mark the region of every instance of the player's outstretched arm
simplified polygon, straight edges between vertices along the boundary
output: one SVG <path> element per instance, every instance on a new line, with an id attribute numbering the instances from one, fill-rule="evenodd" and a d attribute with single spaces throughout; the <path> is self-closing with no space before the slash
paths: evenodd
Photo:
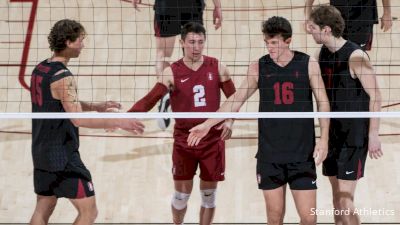
<path id="1" fill-rule="evenodd" d="M 309 70 L 310 84 L 317 103 L 318 111 L 323 112 L 330 112 L 330 107 L 324 84 L 322 79 L 321 74 L 320 68 L 318 62 L 314 58 L 310 57 L 309 66 Z M 328 146 L 329 132 L 330 118 L 319 118 L 321 136 L 315 147 L 313 155 L 315 162 L 317 166 L 323 162 L 326 158 L 328 153 Z"/>
<path id="2" fill-rule="evenodd" d="M 368 55 L 364 51 L 360 50 L 356 50 L 351 54 L 349 64 L 351 72 L 359 79 L 364 89 L 369 96 L 370 99 L 369 104 L 369 111 L 373 112 L 377 112 L 381 111 L 381 106 L 382 102 L 380 89 L 377 83 L 376 76 L 374 69 L 369 60 Z M 374 158 L 375 159 L 380 158 L 383 154 L 381 147 L 381 143 L 379 137 L 379 125 L 380 121 L 379 118 L 371 118 L 370 120 L 368 149 L 370 158 Z"/>
<path id="3" fill-rule="evenodd" d="M 134 104 L 128 111 L 129 112 L 146 112 L 150 111 L 163 96 L 168 93 L 169 89 L 169 86 L 173 84 L 172 81 L 172 71 L 170 67 L 167 67 L 163 72 L 163 74 L 158 78 L 158 82 L 157 82 L 149 93 L 141 99 Z"/>
<path id="4" fill-rule="evenodd" d="M 107 112 L 113 109 L 121 109 L 121 104 L 117 102 L 113 101 L 109 101 L 93 103 L 91 102 L 80 101 L 81 105 L 83 111 L 92 111 L 103 112 Z"/>
<path id="5" fill-rule="evenodd" d="M 258 88 L 258 62 L 254 62 L 249 66 L 246 78 L 242 82 L 240 86 L 237 91 L 224 102 L 217 112 L 238 112 L 240 108 L 244 103 Z M 189 146 L 197 146 L 203 137 L 205 137 L 211 128 L 225 119 L 218 118 L 214 118 L 212 119 L 208 119 L 204 122 L 196 126 L 189 130 L 190 133 L 187 140 Z"/>
<path id="6" fill-rule="evenodd" d="M 73 76 L 68 76 L 52 83 L 51 86 L 51 91 L 54 98 L 60 100 L 66 112 L 83 112 L 81 103 L 78 101 L 76 84 Z M 141 122 L 136 119 L 84 119 L 78 118 L 76 119 L 71 119 L 72 123 L 77 127 L 82 127 L 102 129 L 110 129 L 120 128 L 135 134 L 139 134 L 143 133 L 144 126 Z"/>

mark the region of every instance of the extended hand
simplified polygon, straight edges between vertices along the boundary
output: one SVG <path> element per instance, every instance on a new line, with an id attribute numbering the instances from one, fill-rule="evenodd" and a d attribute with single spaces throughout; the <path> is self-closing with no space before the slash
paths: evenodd
<path id="1" fill-rule="evenodd" d="M 232 127 L 234 120 L 232 119 L 227 119 L 220 125 L 215 129 L 219 130 L 223 130 L 221 134 L 221 139 L 223 140 L 227 140 L 231 138 L 232 132 Z"/>
<path id="2" fill-rule="evenodd" d="M 197 146 L 202 138 L 206 136 L 210 129 L 210 127 L 208 127 L 203 123 L 196 126 L 189 130 L 190 133 L 187 139 L 188 146 Z"/>

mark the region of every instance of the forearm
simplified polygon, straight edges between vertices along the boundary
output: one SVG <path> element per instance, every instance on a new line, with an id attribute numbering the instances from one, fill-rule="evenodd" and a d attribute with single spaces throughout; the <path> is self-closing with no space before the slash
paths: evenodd
<path id="1" fill-rule="evenodd" d="M 73 124 L 78 127 L 82 127 L 96 129 L 100 129 L 117 128 L 120 124 L 122 122 L 121 119 L 107 119 L 95 118 L 91 118 L 89 119 L 72 119 Z"/>
<path id="2" fill-rule="evenodd" d="M 308 20 L 311 13 L 312 8 L 314 0 L 306 0 L 305 3 L 304 11 L 305 19 Z"/>
<path id="3" fill-rule="evenodd" d="M 214 6 L 216 8 L 221 8 L 221 4 L 220 0 L 213 0 Z"/>
<path id="4" fill-rule="evenodd" d="M 380 118 L 370 118 L 369 133 L 370 137 L 372 135 L 379 135 Z M 369 106 L 370 112 L 380 112 L 381 110 L 381 98 L 379 93 L 375 98 L 371 99 L 370 100 Z"/>
<path id="5" fill-rule="evenodd" d="M 391 0 L 382 0 L 383 9 L 383 13 L 386 14 L 391 15 Z"/>
<path id="6" fill-rule="evenodd" d="M 329 138 L 329 134 L 330 118 L 319 118 L 320 128 L 320 139 L 322 140 L 326 140 L 326 142 Z M 319 103 L 318 104 L 318 111 L 321 112 L 330 112 L 330 107 L 328 102 L 321 102 Z"/>
<path id="7" fill-rule="evenodd" d="M 235 99 L 237 96 L 238 95 L 234 94 L 225 101 L 218 110 L 217 112 L 237 112 L 239 111 L 241 106 L 243 105 L 244 101 L 235 101 Z M 211 127 L 212 127 L 221 122 L 225 120 L 227 118 L 210 118 L 212 119 L 207 119 L 204 123 L 206 126 Z"/>
<path id="8" fill-rule="evenodd" d="M 97 109 L 97 105 L 96 103 L 81 101 L 80 102 L 82 109 L 82 111 L 98 111 Z"/>

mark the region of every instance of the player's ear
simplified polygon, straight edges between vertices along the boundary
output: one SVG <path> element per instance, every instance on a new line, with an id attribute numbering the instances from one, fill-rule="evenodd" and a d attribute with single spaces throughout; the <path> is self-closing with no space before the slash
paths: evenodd
<path id="1" fill-rule="evenodd" d="M 291 43 L 292 39 L 291 37 L 290 37 L 286 39 L 285 42 L 285 43 L 289 45 Z"/>
<path id="2" fill-rule="evenodd" d="M 323 29 L 325 34 L 330 33 L 332 31 L 331 27 L 327 26 L 324 26 Z"/>

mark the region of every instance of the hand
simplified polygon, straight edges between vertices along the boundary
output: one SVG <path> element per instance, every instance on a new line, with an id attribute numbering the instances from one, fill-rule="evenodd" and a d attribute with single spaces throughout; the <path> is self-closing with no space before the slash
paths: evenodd
<path id="1" fill-rule="evenodd" d="M 117 113 L 120 108 L 121 110 L 121 104 L 117 102 L 113 101 L 105 101 L 107 102 L 102 102 L 95 104 L 95 111 L 100 112 L 116 112 L 111 110 L 118 110 L 116 111 Z"/>
<path id="2" fill-rule="evenodd" d="M 215 7 L 213 13 L 213 23 L 215 26 L 215 28 L 216 30 L 220 28 L 222 24 L 222 11 L 220 7 Z"/>
<path id="3" fill-rule="evenodd" d="M 139 4 L 141 4 L 142 0 L 134 0 L 132 2 L 134 7 L 137 11 L 141 11 L 140 10 L 138 7 Z"/>
<path id="4" fill-rule="evenodd" d="M 218 130 L 223 130 L 220 137 L 221 137 L 221 140 L 227 140 L 231 138 L 232 132 L 232 127 L 234 120 L 232 119 L 226 119 L 222 124 L 215 128 Z"/>
<path id="5" fill-rule="evenodd" d="M 316 166 L 318 166 L 326 159 L 328 152 L 328 141 L 324 140 L 320 140 L 316 145 L 314 151 L 313 156 Z"/>
<path id="6" fill-rule="evenodd" d="M 187 139 L 188 146 L 197 146 L 202 138 L 206 136 L 208 133 L 210 129 L 211 128 L 207 126 L 203 123 L 196 126 L 189 130 L 190 133 Z"/>
<path id="7" fill-rule="evenodd" d="M 384 13 L 381 19 L 381 29 L 385 32 L 389 30 L 390 28 L 391 30 L 392 24 L 392 18 L 391 14 L 386 13 L 385 15 Z"/>
<path id="8" fill-rule="evenodd" d="M 377 159 L 383 156 L 383 153 L 381 147 L 381 143 L 379 139 L 378 135 L 374 135 L 369 137 L 368 147 L 369 155 L 371 159 Z"/>
<path id="9" fill-rule="evenodd" d="M 145 127 L 143 123 L 136 119 L 120 119 L 120 124 L 118 127 L 124 130 L 132 133 L 138 135 L 143 134 L 144 128 Z"/>

